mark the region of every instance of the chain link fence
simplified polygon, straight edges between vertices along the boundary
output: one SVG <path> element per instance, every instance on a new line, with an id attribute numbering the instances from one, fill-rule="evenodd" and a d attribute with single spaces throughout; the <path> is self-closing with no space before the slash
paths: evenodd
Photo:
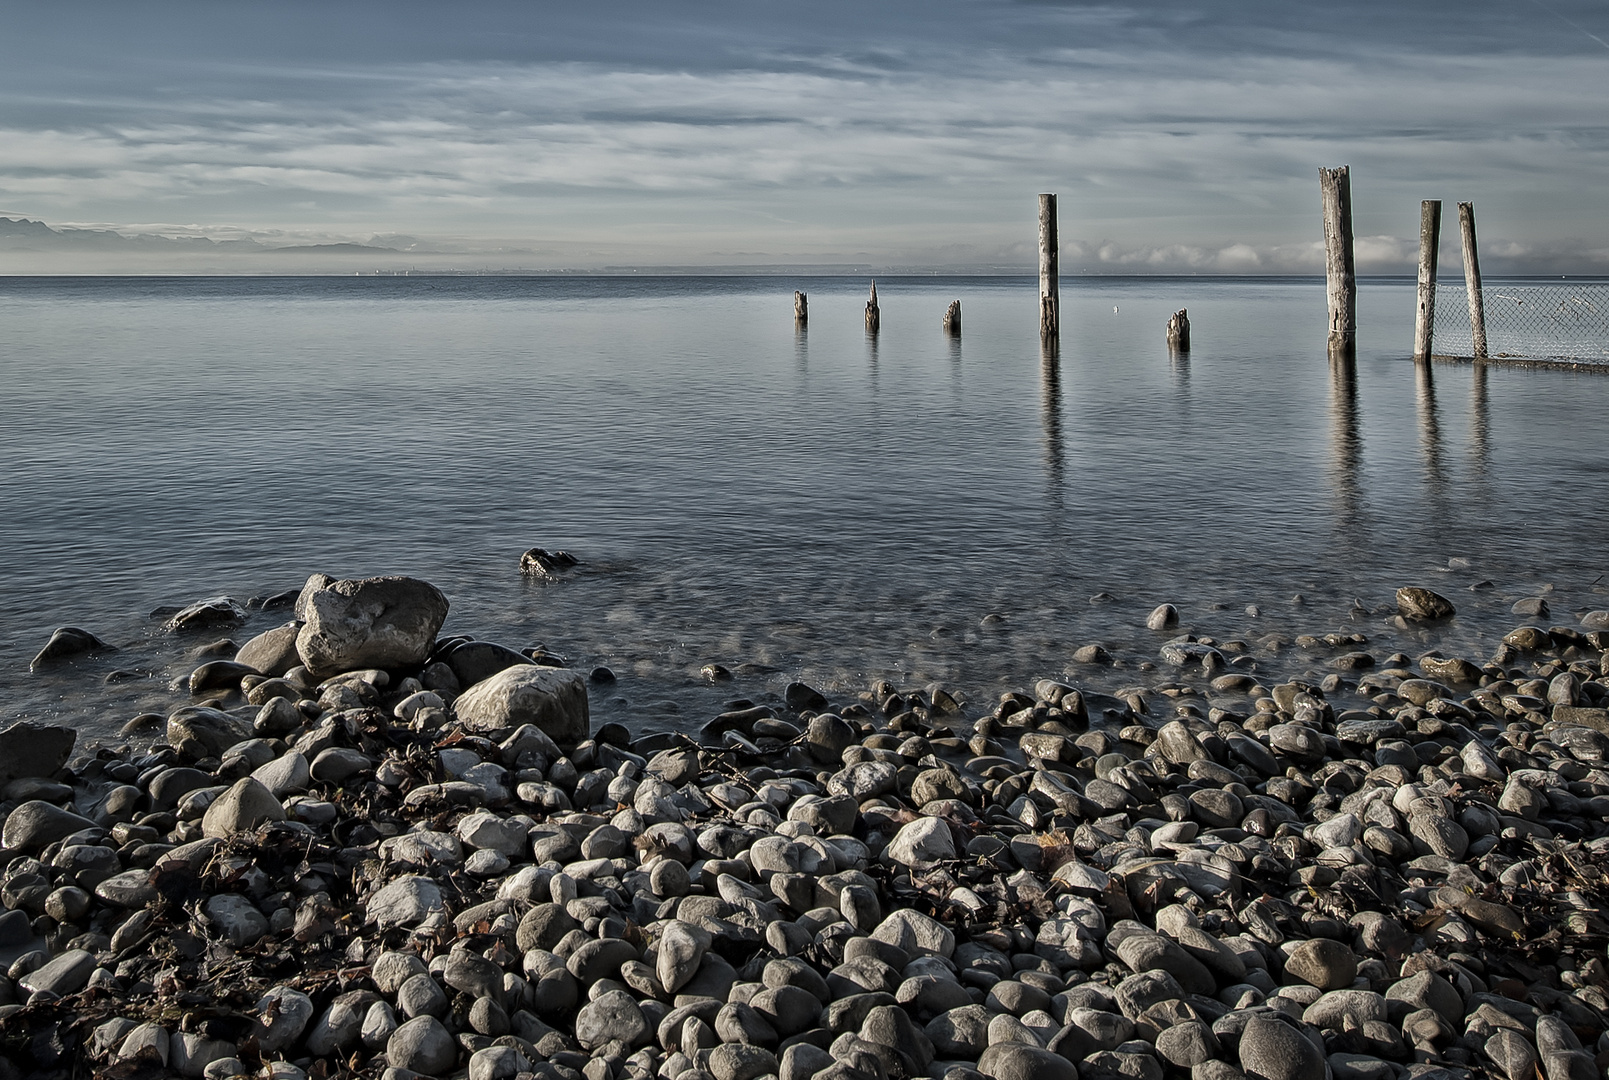
<path id="1" fill-rule="evenodd" d="M 1489 357 L 1583 362 L 1609 365 L 1609 282 L 1557 283 L 1512 285 L 1484 284 L 1482 291 Z M 1460 280 L 1454 279 L 1437 282 L 1432 350 L 1436 355 L 1472 357 L 1473 348 L 1467 291 Z"/>

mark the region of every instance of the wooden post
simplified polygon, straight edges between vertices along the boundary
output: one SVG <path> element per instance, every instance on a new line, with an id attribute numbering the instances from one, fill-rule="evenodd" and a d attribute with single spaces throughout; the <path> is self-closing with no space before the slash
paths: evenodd
<path id="1" fill-rule="evenodd" d="M 1473 355 L 1475 359 L 1487 359 L 1488 350 L 1474 216 L 1472 203 L 1458 203 L 1465 276 L 1472 335 Z"/>
<path id="2" fill-rule="evenodd" d="M 1440 200 L 1424 200 L 1422 204 L 1421 223 L 1421 246 L 1418 273 L 1416 325 L 1413 356 L 1416 361 L 1427 361 L 1432 354 L 1433 342 L 1434 307 L 1439 249 L 1439 240 L 1442 204 Z"/>
<path id="3" fill-rule="evenodd" d="M 948 307 L 943 318 L 943 327 L 944 333 L 950 336 L 957 337 L 961 336 L 961 304 L 959 300 L 953 300 Z"/>
<path id="4" fill-rule="evenodd" d="M 880 326 L 880 309 L 878 305 L 875 279 L 871 282 L 870 295 L 865 311 L 865 328 L 868 333 L 878 333 Z"/>
<path id="5" fill-rule="evenodd" d="M 1167 327 L 1167 343 L 1170 350 L 1174 352 L 1186 353 L 1190 351 L 1190 326 L 1186 309 L 1180 309 L 1169 320 Z"/>
<path id="6" fill-rule="evenodd" d="M 1355 305 L 1356 293 L 1350 193 L 1349 167 L 1344 165 L 1334 169 L 1320 168 L 1326 259 L 1327 294 L 1329 322 L 1329 348 L 1332 354 L 1355 355 Z"/>
<path id="7" fill-rule="evenodd" d="M 1052 193 L 1040 193 L 1039 198 L 1039 267 L 1040 331 L 1042 339 L 1059 339 L 1059 246 L 1057 220 L 1057 196 Z"/>
<path id="8" fill-rule="evenodd" d="M 805 293 L 796 290 L 794 294 L 794 314 L 796 326 L 802 328 L 808 325 L 808 312 L 807 297 Z"/>

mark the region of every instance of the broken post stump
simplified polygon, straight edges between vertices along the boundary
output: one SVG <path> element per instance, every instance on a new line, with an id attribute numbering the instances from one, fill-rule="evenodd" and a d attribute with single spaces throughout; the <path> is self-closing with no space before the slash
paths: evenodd
<path id="1" fill-rule="evenodd" d="M 1167 324 L 1167 344 L 1170 350 L 1176 352 L 1190 352 L 1190 325 L 1186 309 L 1180 309 L 1171 316 Z"/>
<path id="2" fill-rule="evenodd" d="M 1057 196 L 1052 193 L 1040 193 L 1039 198 L 1039 269 L 1040 331 L 1042 340 L 1059 340 L 1059 245 L 1057 223 Z"/>
<path id="3" fill-rule="evenodd" d="M 1417 308 L 1413 357 L 1417 362 L 1430 359 L 1433 347 L 1434 311 L 1442 204 L 1440 200 L 1423 200 L 1422 204 L 1421 223 L 1421 240 L 1417 287 Z"/>
<path id="4" fill-rule="evenodd" d="M 808 321 L 808 312 L 807 297 L 805 293 L 796 290 L 794 294 L 794 315 L 796 326 L 801 328 L 806 326 Z"/>
<path id="5" fill-rule="evenodd" d="M 865 328 L 868 333 L 878 333 L 880 326 L 880 310 L 877 299 L 875 280 L 871 281 L 870 296 L 865 308 Z"/>
<path id="6" fill-rule="evenodd" d="M 1329 348 L 1332 355 L 1355 356 L 1356 319 L 1355 314 L 1356 293 L 1349 167 L 1344 165 L 1334 169 L 1320 168 L 1326 260 Z"/>
<path id="7" fill-rule="evenodd" d="M 943 319 L 943 330 L 946 335 L 959 337 L 961 333 L 961 304 L 958 299 L 950 302 Z"/>
<path id="8" fill-rule="evenodd" d="M 1488 358 L 1488 349 L 1481 280 L 1478 258 L 1475 223 L 1472 203 L 1458 203 L 1466 286 L 1471 326 L 1473 359 L 1484 359 Z"/>

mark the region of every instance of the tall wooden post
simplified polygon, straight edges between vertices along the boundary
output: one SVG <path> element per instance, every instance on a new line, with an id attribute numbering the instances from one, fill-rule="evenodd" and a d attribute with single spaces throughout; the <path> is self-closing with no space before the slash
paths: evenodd
<path id="1" fill-rule="evenodd" d="M 869 300 L 866 305 L 865 314 L 865 327 L 867 332 L 874 334 L 880 330 L 880 310 L 877 299 L 875 279 L 871 283 Z"/>
<path id="2" fill-rule="evenodd" d="M 1039 269 L 1040 331 L 1042 340 L 1059 340 L 1059 246 L 1057 220 L 1057 195 L 1042 192 L 1039 196 Z"/>
<path id="3" fill-rule="evenodd" d="M 1416 324 L 1413 357 L 1417 362 L 1430 359 L 1433 347 L 1434 311 L 1442 204 L 1440 200 L 1424 200 L 1422 204 L 1421 223 L 1421 245 L 1418 271 Z"/>
<path id="4" fill-rule="evenodd" d="M 1458 203 L 1466 286 L 1471 324 L 1473 355 L 1475 359 L 1486 359 L 1488 355 L 1486 328 L 1473 207 L 1472 203 Z"/>
<path id="5" fill-rule="evenodd" d="M 1332 354 L 1354 355 L 1356 326 L 1355 307 L 1356 293 L 1349 171 L 1349 167 L 1344 165 L 1334 169 L 1320 168 L 1326 259 L 1327 294 L 1329 322 L 1329 349 Z"/>
<path id="6" fill-rule="evenodd" d="M 961 304 L 959 300 L 954 300 L 949 305 L 943 318 L 943 330 L 946 335 L 957 337 L 961 336 Z"/>
<path id="7" fill-rule="evenodd" d="M 796 326 L 800 328 L 806 327 L 808 322 L 808 315 L 807 294 L 796 290 L 794 294 L 794 313 Z"/>

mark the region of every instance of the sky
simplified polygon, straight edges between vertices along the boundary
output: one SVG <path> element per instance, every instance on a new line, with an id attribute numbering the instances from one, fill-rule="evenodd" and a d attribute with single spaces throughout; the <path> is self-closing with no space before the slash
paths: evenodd
<path id="1" fill-rule="evenodd" d="M 1350 164 L 1360 272 L 1412 272 L 1422 198 L 1475 202 L 1487 272 L 1608 273 L 1609 0 L 1344 0 L 1320 6 L 1277 0 L 1156 0 L 1146 3 L 992 0 L 861 3 L 474 2 L 76 3 L 10 5 L 0 43 L 0 215 L 143 235 L 254 239 L 261 244 L 376 243 L 400 249 L 385 265 L 465 262 L 524 267 L 862 265 L 919 268 L 1032 268 L 1038 191 L 1059 193 L 1064 273 L 1312 273 L 1323 269 L 1317 168 Z M 195 255 L 74 254 L 80 269 L 139 269 L 140 259 L 195 259 Z M 28 262 L 0 252 L 0 272 L 19 272 Z M 1443 260 L 1458 260 L 1452 229 L 1444 227 Z"/>

